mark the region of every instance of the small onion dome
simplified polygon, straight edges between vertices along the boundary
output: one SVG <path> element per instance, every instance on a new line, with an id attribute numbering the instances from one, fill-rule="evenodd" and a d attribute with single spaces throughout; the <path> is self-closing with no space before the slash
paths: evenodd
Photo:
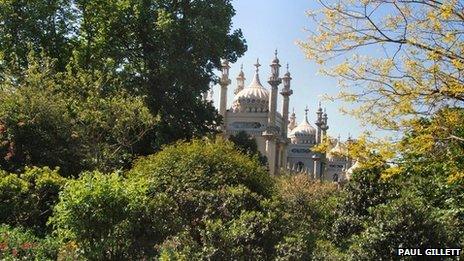
<path id="1" fill-rule="evenodd" d="M 331 149 L 328 154 L 327 157 L 329 160 L 335 160 L 339 161 L 344 159 L 345 149 L 344 147 L 340 142 L 338 138 L 336 146 Z"/>
<path id="2" fill-rule="evenodd" d="M 347 180 L 350 180 L 355 170 L 361 167 L 361 165 L 359 161 L 356 161 L 354 165 L 352 166 L 346 171 L 346 175 L 345 175 Z"/>
<path id="3" fill-rule="evenodd" d="M 236 94 L 232 103 L 232 112 L 267 112 L 269 105 L 269 91 L 263 87 L 260 81 L 258 71 L 258 67 L 250 85 L 242 90 Z M 259 62 L 254 66 L 259 67 Z"/>
<path id="4" fill-rule="evenodd" d="M 290 132 L 289 137 L 294 144 L 314 144 L 315 142 L 316 130 L 308 121 L 307 116 L 308 109 L 306 109 L 306 115 L 304 121 L 303 121 Z"/>

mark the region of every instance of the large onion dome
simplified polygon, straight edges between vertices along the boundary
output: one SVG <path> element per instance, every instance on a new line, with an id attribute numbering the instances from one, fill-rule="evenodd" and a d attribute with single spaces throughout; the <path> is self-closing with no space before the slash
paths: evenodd
<path id="1" fill-rule="evenodd" d="M 269 105 L 269 91 L 263 87 L 261 83 L 260 83 L 258 66 L 260 66 L 259 61 L 256 65 L 256 71 L 253 79 L 250 85 L 242 90 L 236 94 L 232 103 L 232 112 L 267 112 Z"/>
<path id="2" fill-rule="evenodd" d="M 307 108 L 305 111 L 305 119 L 289 133 L 289 139 L 290 137 L 292 143 L 297 144 L 314 144 L 316 139 L 316 129 L 309 123 L 307 118 L 308 110 Z"/>

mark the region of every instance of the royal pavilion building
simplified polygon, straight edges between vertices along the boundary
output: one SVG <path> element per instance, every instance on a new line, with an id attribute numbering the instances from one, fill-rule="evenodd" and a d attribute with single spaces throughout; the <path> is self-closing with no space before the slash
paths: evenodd
<path id="1" fill-rule="evenodd" d="M 305 173 L 313 178 L 338 182 L 349 179 L 349 175 L 352 171 L 351 167 L 355 165 L 353 161 L 342 155 L 345 145 L 340 139 L 333 140 L 333 145 L 329 153 L 323 154 L 313 151 L 314 147 L 321 143 L 326 136 L 329 128 L 327 113 L 322 109 L 320 103 L 315 114 L 314 127 L 310 122 L 307 107 L 305 111 L 305 118 L 298 123 L 294 111 L 289 114 L 290 98 L 293 93 L 291 86 L 292 78 L 287 66 L 287 72 L 280 78 L 280 62 L 276 53 L 270 65 L 271 73 L 266 83 L 262 83 L 259 72 L 260 65 L 258 59 L 255 65 L 254 74 L 250 84 L 245 86 L 246 79 L 242 66 L 236 81 L 236 86 L 233 92 L 234 97 L 231 105 L 227 104 L 228 89 L 231 84 L 229 77 L 229 71 L 230 67 L 228 61 L 223 60 L 220 81 L 220 93 L 219 112 L 223 118 L 222 132 L 227 137 L 243 131 L 253 137 L 256 141 L 260 152 L 267 157 L 269 171 L 271 175 L 277 175 L 281 171 Z M 282 104 L 277 105 L 277 95 L 282 95 Z"/>

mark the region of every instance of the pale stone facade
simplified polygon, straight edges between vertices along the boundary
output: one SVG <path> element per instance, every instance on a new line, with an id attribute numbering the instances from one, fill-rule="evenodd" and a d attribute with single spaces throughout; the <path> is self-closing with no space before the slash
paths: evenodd
<path id="1" fill-rule="evenodd" d="M 287 67 L 287 71 L 281 79 L 279 75 L 280 63 L 276 52 L 271 64 L 271 74 L 267 82 L 270 88 L 265 88 L 261 82 L 259 75 L 259 60 L 255 65 L 256 69 L 252 80 L 248 87 L 245 87 L 245 75 L 242 67 L 237 79 L 237 83 L 234 93 L 234 98 L 230 108 L 227 104 L 227 98 L 228 88 L 231 83 L 229 76 L 230 65 L 226 60 L 222 62 L 222 73 L 220 81 L 221 91 L 220 96 L 219 111 L 223 118 L 222 130 L 226 136 L 234 135 L 241 131 L 244 131 L 255 138 L 260 152 L 267 157 L 270 174 L 276 175 L 283 169 L 293 172 L 303 172 L 314 178 L 332 181 L 342 181 L 348 179 L 346 172 L 353 164 L 352 160 L 338 156 L 344 145 L 338 139 L 335 146 L 327 155 L 314 152 L 313 147 L 320 143 L 327 134 L 328 126 L 328 116 L 322 109 L 320 105 L 316 112 L 315 128 L 308 120 L 308 109 L 305 110 L 305 119 L 297 124 L 294 112 L 289 116 L 289 109 L 290 97 L 293 93 L 291 86 L 292 79 Z M 277 97 L 279 93 L 282 97 L 281 112 L 278 112 Z M 280 93 L 278 87 L 282 84 L 283 86 Z"/>

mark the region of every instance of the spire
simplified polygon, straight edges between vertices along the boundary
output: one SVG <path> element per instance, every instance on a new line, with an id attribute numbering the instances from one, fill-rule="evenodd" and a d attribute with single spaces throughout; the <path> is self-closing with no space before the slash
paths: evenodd
<path id="1" fill-rule="evenodd" d="M 238 94 L 240 91 L 244 89 L 245 76 L 244 75 L 243 68 L 243 64 L 241 64 L 240 71 L 240 72 L 237 78 L 236 77 L 237 82 L 237 86 L 235 90 L 234 89 L 234 94 Z"/>
<path id="2" fill-rule="evenodd" d="M 275 82 L 276 85 L 280 84 L 279 71 L 280 66 L 281 68 L 280 62 L 277 56 L 277 50 L 276 48 L 274 55 L 275 53 L 275 56 L 270 66 L 271 68 L 271 72 L 270 81 Z"/>
<path id="3" fill-rule="evenodd" d="M 305 111 L 305 121 L 308 122 L 308 113 L 309 111 L 308 106 L 306 106 Z"/>
<path id="4" fill-rule="evenodd" d="M 254 65 L 256 67 L 254 76 L 251 84 L 250 85 L 251 88 L 264 88 L 261 83 L 259 77 L 259 67 L 262 65 L 259 62 L 259 57 Z"/>
<path id="5" fill-rule="evenodd" d="M 327 121 L 328 117 L 327 112 L 325 107 L 324 109 L 324 113 L 322 119 L 324 124 L 327 125 Z"/>
<path id="6" fill-rule="evenodd" d="M 290 117 L 289 122 L 288 128 L 290 131 L 293 130 L 296 126 L 296 117 L 295 110 L 293 107 L 293 111 Z"/>
<path id="7" fill-rule="evenodd" d="M 259 72 L 259 68 L 261 65 L 259 62 L 259 58 L 257 58 L 256 64 L 253 65 L 256 67 L 255 73 L 256 72 L 257 75 Z"/>
<path id="8" fill-rule="evenodd" d="M 347 141 L 349 144 L 353 142 L 353 140 L 350 132 L 349 134 L 348 132 L 348 136 Z"/>
<path id="9" fill-rule="evenodd" d="M 276 48 L 275 50 L 274 55 L 274 61 L 273 59 L 272 63 L 277 63 L 278 64 L 280 62 L 277 56 L 278 56 L 278 52 Z"/>

